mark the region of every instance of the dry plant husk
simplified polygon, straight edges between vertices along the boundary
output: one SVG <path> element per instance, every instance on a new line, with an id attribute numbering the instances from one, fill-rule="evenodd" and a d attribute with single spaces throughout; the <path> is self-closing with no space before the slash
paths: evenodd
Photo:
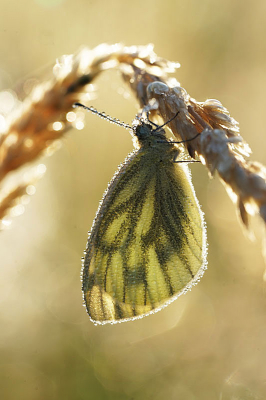
<path id="1" fill-rule="evenodd" d="M 191 157 L 201 161 L 208 169 L 212 177 L 216 170 L 231 198 L 236 203 L 240 218 L 246 228 L 249 228 L 249 215 L 258 214 L 265 223 L 266 219 L 266 171 L 264 166 L 256 162 L 246 161 L 251 152 L 248 145 L 239 134 L 238 124 L 230 115 L 228 111 L 218 100 L 210 99 L 203 102 L 198 102 L 189 96 L 176 79 L 169 76 L 179 65 L 161 58 L 155 54 L 151 45 L 126 47 L 120 44 L 112 45 L 103 44 L 93 49 L 83 48 L 76 55 L 64 56 L 53 66 L 53 77 L 37 85 L 27 97 L 6 118 L 6 130 L 0 135 L 0 218 L 2 223 L 27 192 L 27 187 L 33 183 L 33 178 L 23 183 L 18 179 L 13 187 L 6 191 L 5 182 L 9 175 L 27 163 L 32 164 L 39 156 L 50 152 L 58 141 L 71 127 L 82 127 L 82 112 L 72 107 L 75 102 L 89 103 L 92 84 L 99 74 L 107 69 L 116 68 L 120 70 L 124 80 L 131 88 L 137 99 L 142 110 L 150 112 L 150 118 L 163 123 L 168 121 L 178 112 L 177 116 L 169 125 L 177 140 L 189 140 L 199 134 L 195 139 L 184 143 Z"/>

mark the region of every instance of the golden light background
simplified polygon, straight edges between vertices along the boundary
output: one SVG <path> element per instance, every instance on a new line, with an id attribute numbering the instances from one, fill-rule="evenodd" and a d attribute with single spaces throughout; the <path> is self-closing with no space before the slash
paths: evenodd
<path id="1" fill-rule="evenodd" d="M 217 177 L 210 182 L 205 168 L 198 163 L 192 166 L 194 184 L 207 221 L 209 246 L 209 267 L 198 286 L 161 312 L 138 321 L 111 326 L 95 326 L 90 322 L 82 305 L 80 276 L 81 258 L 98 203 L 117 166 L 132 148 L 131 138 L 126 130 L 88 114 L 86 118 L 86 127 L 83 131 L 72 130 L 64 138 L 62 148 L 51 157 L 39 160 L 47 165 L 47 170 L 23 215 L 14 219 L 11 228 L 1 233 L 0 304 L 0 399 L 38 400 L 49 399 L 88 400 L 92 399 L 145 400 L 262 400 L 266 398 L 266 293 L 263 278 L 265 266 L 261 253 L 260 239 L 254 243 L 245 238 L 232 204 Z M 20 87 L 18 81 L 27 77 L 49 73 L 57 57 L 75 52 L 83 45 L 93 47 L 103 42 L 136 45 L 154 43 L 157 55 L 182 63 L 175 76 L 192 97 L 199 101 L 217 97 L 240 124 L 240 131 L 253 150 L 252 159 L 266 164 L 265 140 L 266 80 L 266 5 L 265 0 L 227 0 L 220 2 L 208 0 L 142 1 L 127 2 L 122 0 L 104 1 L 70 0 L 66 1 L 0 0 L 0 15 L 0 90 Z M 98 98 L 89 103 L 100 110 L 130 123 L 137 111 L 137 103 L 115 71 L 107 71 L 96 81 Z"/>

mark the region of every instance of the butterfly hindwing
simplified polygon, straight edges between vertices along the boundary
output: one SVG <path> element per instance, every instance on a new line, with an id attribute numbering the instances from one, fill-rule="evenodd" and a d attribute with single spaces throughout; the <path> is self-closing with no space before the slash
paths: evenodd
<path id="1" fill-rule="evenodd" d="M 198 281 L 205 268 L 205 235 L 203 218 L 186 167 L 173 163 L 173 144 L 158 144 L 155 148 L 147 146 L 141 148 L 128 157 L 109 185 L 95 219 L 88 241 L 83 271 L 83 290 L 86 307 L 91 319 L 96 323 L 117 322 L 139 318 L 160 309 L 168 304 Z"/>

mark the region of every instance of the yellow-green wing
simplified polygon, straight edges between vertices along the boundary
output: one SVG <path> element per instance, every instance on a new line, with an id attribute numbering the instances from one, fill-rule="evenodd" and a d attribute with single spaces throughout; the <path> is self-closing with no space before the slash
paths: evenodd
<path id="1" fill-rule="evenodd" d="M 120 322 L 135 319 L 157 311 L 174 300 L 181 294 L 185 292 L 200 279 L 206 267 L 206 242 L 204 220 L 190 180 L 188 170 L 180 164 L 174 164 L 172 159 L 162 162 L 151 151 L 141 150 L 128 158 L 112 180 L 99 207 L 88 241 L 83 270 L 83 286 L 84 300 L 89 316 L 94 323 Z"/>

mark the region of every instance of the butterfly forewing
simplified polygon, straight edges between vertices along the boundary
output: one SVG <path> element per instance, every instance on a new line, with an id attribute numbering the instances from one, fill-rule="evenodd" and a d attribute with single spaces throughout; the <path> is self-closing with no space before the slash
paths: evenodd
<path id="1" fill-rule="evenodd" d="M 109 185 L 95 219 L 88 241 L 83 272 L 83 290 L 86 307 L 91 319 L 96 323 L 118 322 L 135 319 L 156 311 L 168 304 L 198 281 L 206 266 L 205 258 L 206 254 L 205 231 L 203 217 L 191 183 L 187 167 L 173 162 L 175 150 L 174 144 L 153 142 L 147 143 L 146 139 L 140 149 L 128 157 Z"/>

